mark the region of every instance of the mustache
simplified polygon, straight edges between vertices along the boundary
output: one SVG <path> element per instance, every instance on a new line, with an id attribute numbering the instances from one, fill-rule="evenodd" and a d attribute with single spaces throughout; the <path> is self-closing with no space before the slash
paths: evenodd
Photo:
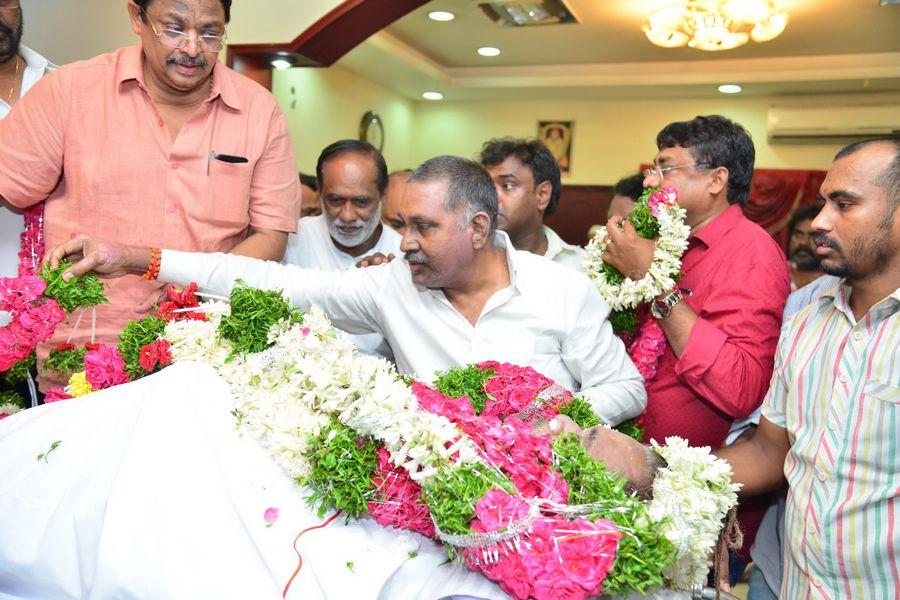
<path id="1" fill-rule="evenodd" d="M 407 252 L 404 254 L 404 258 L 408 263 L 415 264 L 420 264 L 427 265 L 427 257 L 423 253 L 419 252 Z"/>
<path id="2" fill-rule="evenodd" d="M 180 56 L 182 57 L 169 56 L 166 60 L 166 64 L 205 68 L 208 66 L 208 61 L 203 58 L 202 56 L 192 57 L 185 55 Z"/>
<path id="3" fill-rule="evenodd" d="M 824 234 L 820 233 L 813 233 L 813 239 L 814 243 L 818 246 L 824 246 L 840 252 L 841 250 L 840 245 L 835 241 L 828 237 Z"/>

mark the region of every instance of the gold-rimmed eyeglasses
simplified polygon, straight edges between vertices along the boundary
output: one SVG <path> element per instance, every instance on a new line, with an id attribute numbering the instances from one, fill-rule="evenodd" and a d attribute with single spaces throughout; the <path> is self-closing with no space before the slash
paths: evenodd
<path id="1" fill-rule="evenodd" d="M 709 166 L 709 163 L 703 162 L 697 162 L 699 163 L 671 166 L 657 166 L 647 169 L 642 172 L 643 177 L 647 178 L 653 175 L 657 176 L 658 179 L 663 180 L 667 172 L 683 168 L 705 166 Z"/>
<path id="2" fill-rule="evenodd" d="M 143 10 L 144 17 L 154 33 L 163 45 L 178 50 L 182 50 L 191 42 L 192 38 L 189 32 L 167 28 L 158 29 Z M 210 35 L 196 35 L 196 42 L 201 52 L 215 54 L 221 51 L 224 46 L 226 39 L 226 34 L 220 36 Z"/>

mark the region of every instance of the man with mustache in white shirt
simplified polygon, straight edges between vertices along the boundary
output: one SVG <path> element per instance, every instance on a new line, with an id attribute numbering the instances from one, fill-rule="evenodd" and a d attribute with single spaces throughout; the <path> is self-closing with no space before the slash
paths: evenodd
<path id="1" fill-rule="evenodd" d="M 401 250 L 405 259 L 369 268 L 327 272 L 228 255 L 162 251 L 159 279 L 175 283 L 197 282 L 203 290 L 227 295 L 238 278 L 258 288 L 282 289 L 297 307 L 320 306 L 338 327 L 352 333 L 381 333 L 391 345 L 399 372 L 431 381 L 435 371 L 488 359 L 530 366 L 589 401 L 603 422 L 613 425 L 642 413 L 647 401 L 642 379 L 607 321 L 610 310 L 585 275 L 530 253 L 515 250 L 506 234 L 497 230 L 498 196 L 491 177 L 481 165 L 461 157 L 443 156 L 426 161 L 410 176 L 399 214 L 403 222 Z M 51 265 L 67 255 L 78 261 L 64 277 L 78 276 L 92 270 L 107 277 L 148 271 L 152 250 L 78 237 L 55 248 L 51 255 Z"/>

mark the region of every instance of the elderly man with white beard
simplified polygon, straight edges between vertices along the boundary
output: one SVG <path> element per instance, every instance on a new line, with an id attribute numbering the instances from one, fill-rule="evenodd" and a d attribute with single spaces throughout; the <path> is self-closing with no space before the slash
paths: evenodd
<path id="1" fill-rule="evenodd" d="M 301 267 L 332 271 L 349 269 L 362 259 L 373 254 L 399 255 L 401 236 L 381 223 L 382 199 L 388 180 L 386 163 L 380 152 L 367 142 L 347 139 L 335 142 L 325 148 L 319 156 L 316 169 L 319 196 L 322 207 L 322 215 L 301 218 L 298 223 L 297 233 L 289 236 L 283 262 Z M 353 335 L 354 342 L 362 352 L 391 358 L 391 352 L 380 333 Z"/>
<path id="2" fill-rule="evenodd" d="M 197 282 L 203 290 L 226 295 L 239 278 L 258 288 L 279 289 L 300 309 L 318 305 L 337 326 L 353 333 L 382 332 L 393 350 L 398 371 L 430 382 L 435 372 L 470 363 L 491 360 L 529 366 L 588 400 L 602 421 L 612 426 L 640 414 L 647 405 L 643 381 L 608 322 L 609 308 L 584 274 L 513 247 L 507 234 L 497 230 L 498 194 L 490 175 L 478 162 L 444 155 L 421 164 L 410 177 L 398 213 L 403 223 L 402 259 L 370 268 L 331 272 L 217 254 L 188 253 L 111 243 L 80 236 L 59 246 L 49 254 L 51 265 L 66 256 L 77 261 L 64 275 L 65 280 L 92 270 L 108 278 L 147 270 L 152 256 L 160 257 L 159 280 L 182 284 Z"/>

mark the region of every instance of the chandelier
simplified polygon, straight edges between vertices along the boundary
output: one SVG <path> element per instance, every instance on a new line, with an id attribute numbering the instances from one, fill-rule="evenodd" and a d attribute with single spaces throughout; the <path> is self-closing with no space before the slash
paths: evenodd
<path id="1" fill-rule="evenodd" d="M 686 46 L 708 51 L 728 50 L 744 44 L 751 39 L 757 42 L 765 42 L 773 39 L 784 32 L 789 16 L 780 10 L 778 0 L 671 0 L 653 10 L 646 19 L 643 30 L 652 44 L 669 48 Z"/>

